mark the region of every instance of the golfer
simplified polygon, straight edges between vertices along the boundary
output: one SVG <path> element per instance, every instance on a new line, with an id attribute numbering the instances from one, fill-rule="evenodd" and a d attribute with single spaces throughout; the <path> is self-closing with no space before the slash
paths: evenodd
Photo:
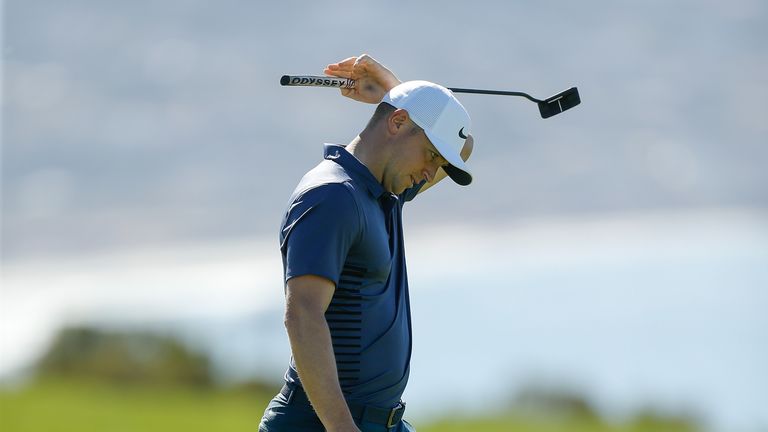
<path id="1" fill-rule="evenodd" d="M 343 95 L 359 101 L 379 104 L 365 128 L 347 146 L 326 144 L 324 160 L 302 178 L 291 197 L 282 222 L 280 244 L 283 262 L 286 301 L 285 322 L 293 355 L 281 391 L 268 405 L 259 428 L 260 432 L 295 431 L 412 431 L 412 427 L 402 419 L 406 405 L 400 400 L 408 379 L 411 350 L 411 320 L 401 212 L 405 203 L 449 175 L 459 185 L 468 185 L 473 179 L 465 163 L 473 148 L 469 114 L 448 89 L 427 81 L 400 82 L 392 72 L 365 54 L 327 66 L 325 74 L 357 80 L 355 89 L 342 89 Z"/>

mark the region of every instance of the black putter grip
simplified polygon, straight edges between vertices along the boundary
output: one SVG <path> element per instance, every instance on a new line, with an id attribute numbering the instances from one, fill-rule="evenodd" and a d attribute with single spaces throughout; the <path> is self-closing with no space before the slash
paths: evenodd
<path id="1" fill-rule="evenodd" d="M 308 86 L 321 87 L 344 88 L 355 88 L 355 80 L 343 78 L 324 76 L 302 75 L 283 75 L 280 80 L 280 84 L 283 86 Z"/>

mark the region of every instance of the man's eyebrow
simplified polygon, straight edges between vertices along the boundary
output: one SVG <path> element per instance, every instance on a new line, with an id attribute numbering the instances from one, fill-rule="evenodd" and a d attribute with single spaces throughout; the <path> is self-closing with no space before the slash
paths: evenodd
<path id="1" fill-rule="evenodd" d="M 445 163 L 441 163 L 440 167 L 441 166 L 449 165 L 449 163 L 434 146 L 430 142 L 430 150 L 436 154 L 438 158 L 443 159 L 441 160 Z"/>
<path id="2" fill-rule="evenodd" d="M 431 142 L 429 142 L 429 145 L 428 150 L 436 154 L 438 158 L 442 159 L 443 163 L 440 164 L 441 167 L 443 167 L 451 164 L 448 162 Z"/>

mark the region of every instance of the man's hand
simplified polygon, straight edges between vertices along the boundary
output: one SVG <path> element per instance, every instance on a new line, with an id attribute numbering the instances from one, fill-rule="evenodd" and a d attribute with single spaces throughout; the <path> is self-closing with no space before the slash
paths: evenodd
<path id="1" fill-rule="evenodd" d="M 401 82 L 392 72 L 367 54 L 364 54 L 358 57 L 351 57 L 337 63 L 329 64 L 323 72 L 327 75 L 344 78 L 350 78 L 356 80 L 355 88 L 350 89 L 342 88 L 340 93 L 344 96 L 359 101 L 367 103 L 378 104 L 389 90 L 401 83 Z"/>

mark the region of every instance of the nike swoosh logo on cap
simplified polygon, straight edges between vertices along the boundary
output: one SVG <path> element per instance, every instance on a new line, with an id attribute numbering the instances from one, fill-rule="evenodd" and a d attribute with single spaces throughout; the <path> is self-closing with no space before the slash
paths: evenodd
<path id="1" fill-rule="evenodd" d="M 464 136 L 463 131 L 464 127 L 462 127 L 459 131 L 458 133 L 459 137 L 463 139 L 467 139 L 469 137 L 465 135 Z"/>

